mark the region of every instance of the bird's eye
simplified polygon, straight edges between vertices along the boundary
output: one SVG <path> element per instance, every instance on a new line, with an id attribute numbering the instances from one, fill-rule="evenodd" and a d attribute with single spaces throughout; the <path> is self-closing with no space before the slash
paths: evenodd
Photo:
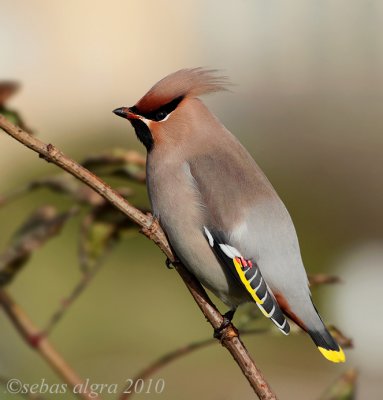
<path id="1" fill-rule="evenodd" d="M 166 111 L 158 111 L 155 115 L 155 119 L 156 121 L 160 121 L 164 119 L 168 114 Z"/>

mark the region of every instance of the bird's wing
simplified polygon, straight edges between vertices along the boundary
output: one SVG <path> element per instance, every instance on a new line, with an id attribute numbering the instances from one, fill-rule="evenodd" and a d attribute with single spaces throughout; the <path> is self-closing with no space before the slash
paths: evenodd
<path id="1" fill-rule="evenodd" d="M 312 304 L 305 270 L 301 259 L 298 241 L 294 227 L 288 212 L 269 182 L 255 162 L 248 153 L 227 131 L 221 130 L 220 136 L 207 152 L 201 145 L 201 152 L 188 160 L 191 182 L 196 191 L 196 196 L 203 212 L 203 221 L 200 228 L 215 255 L 220 262 L 242 285 L 266 316 L 270 318 L 286 335 L 290 329 L 282 310 L 310 334 L 324 356 L 334 362 L 344 361 L 344 354 L 328 332 Z"/>
<path id="2" fill-rule="evenodd" d="M 220 239 L 223 235 L 204 227 L 204 233 L 211 247 L 221 264 L 228 268 L 232 274 L 246 290 L 262 312 L 266 317 L 271 319 L 281 332 L 287 335 L 290 331 L 290 327 L 272 292 L 263 278 L 260 270 L 255 260 L 245 259 L 236 248 Z"/>
<path id="3" fill-rule="evenodd" d="M 205 216 L 205 224 L 204 233 L 221 265 L 230 270 L 233 276 L 238 280 L 265 315 L 273 321 L 286 335 L 290 329 L 289 325 L 273 294 L 270 283 L 265 280 L 257 263 L 257 255 L 260 247 L 258 243 L 253 242 L 258 223 L 252 218 L 248 220 L 248 212 L 258 203 L 276 204 L 277 209 L 281 202 L 268 180 L 248 153 L 232 136 L 222 135 L 222 140 L 229 140 L 228 146 L 223 147 L 218 145 L 211 151 L 188 160 L 190 174 L 193 179 L 193 185 L 198 192 L 200 200 Z M 246 228 L 242 239 L 234 241 L 232 235 L 234 227 L 244 223 Z M 264 238 L 273 234 L 271 226 L 265 226 Z"/>

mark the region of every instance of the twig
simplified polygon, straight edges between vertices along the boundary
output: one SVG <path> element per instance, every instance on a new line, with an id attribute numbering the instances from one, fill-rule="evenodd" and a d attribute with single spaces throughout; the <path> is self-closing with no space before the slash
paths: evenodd
<path id="1" fill-rule="evenodd" d="M 149 216 L 145 215 L 133 206 L 100 179 L 74 161 L 67 157 L 52 144 L 46 144 L 12 124 L 0 115 L 0 127 L 5 130 L 8 134 L 27 147 L 40 154 L 46 161 L 51 162 L 73 175 L 92 188 L 106 199 L 136 223 L 143 228 L 143 233 L 153 241 L 165 254 L 174 265 L 197 304 L 214 329 L 218 329 L 223 322 L 223 318 L 198 281 L 180 262 L 175 262 L 175 258 L 171 250 L 164 233 L 161 228 L 151 229 L 154 220 Z M 231 324 L 222 331 L 220 339 L 223 346 L 227 348 L 247 379 L 255 392 L 261 400 L 269 400 L 276 399 L 276 396 L 257 367 L 240 339 L 235 327 Z"/>
<path id="2" fill-rule="evenodd" d="M 142 370 L 129 382 L 129 387 L 135 387 L 135 383 L 140 380 L 144 380 L 151 376 L 159 370 L 163 368 L 172 362 L 195 351 L 211 345 L 217 342 L 215 338 L 210 338 L 188 344 L 172 351 L 158 358 L 158 359 Z M 248 330 L 241 331 L 241 335 L 246 335 L 262 333 L 266 332 L 270 329 L 254 329 Z M 127 400 L 131 398 L 135 393 L 132 391 L 128 393 L 126 390 L 128 386 L 126 386 L 120 395 L 119 400 Z"/>
<path id="3" fill-rule="evenodd" d="M 0 290 L 0 303 L 5 312 L 21 335 L 25 341 L 41 355 L 51 366 L 56 372 L 72 389 L 77 385 L 82 385 L 84 386 L 83 381 L 72 368 L 54 348 L 47 338 L 43 335 L 39 331 L 20 306 L 15 303 L 8 293 L 4 290 Z M 78 393 L 78 396 L 85 400 L 100 399 L 100 396 L 91 396 L 85 389 L 83 393 Z"/>
<path id="4" fill-rule="evenodd" d="M 343 373 L 326 391 L 320 398 L 320 400 L 354 400 L 356 396 L 356 388 L 357 384 L 358 372 L 355 368 L 351 368 Z"/>
<path id="5" fill-rule="evenodd" d="M 334 284 L 341 283 L 341 279 L 337 276 L 325 274 L 309 274 L 308 278 L 310 283 L 311 288 L 321 285 L 326 284 Z"/>
<path id="6" fill-rule="evenodd" d="M 107 254 L 106 253 L 103 257 L 98 260 L 95 266 L 93 266 L 91 270 L 84 272 L 80 279 L 68 296 L 64 298 L 61 304 L 56 311 L 53 312 L 46 325 L 42 332 L 43 336 L 49 336 L 56 325 L 62 318 L 71 305 L 72 305 L 88 286 L 92 280 L 100 270 L 106 258 Z"/>
<path id="7" fill-rule="evenodd" d="M 352 348 L 354 347 L 353 343 L 353 339 L 347 336 L 339 329 L 336 326 L 332 325 L 328 325 L 327 327 L 329 330 L 331 334 L 339 345 L 343 348 Z"/>

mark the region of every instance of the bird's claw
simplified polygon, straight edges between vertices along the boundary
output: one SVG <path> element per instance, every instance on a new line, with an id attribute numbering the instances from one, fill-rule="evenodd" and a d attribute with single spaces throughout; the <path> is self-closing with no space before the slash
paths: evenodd
<path id="1" fill-rule="evenodd" d="M 230 310 L 223 315 L 223 319 L 221 324 L 218 328 L 214 329 L 214 338 L 218 339 L 222 342 L 225 338 L 230 338 L 238 336 L 238 332 L 236 328 L 231 324 L 236 308 Z"/>
<path id="2" fill-rule="evenodd" d="M 173 260 L 169 259 L 169 257 L 168 256 L 165 262 L 168 269 L 172 269 L 177 265 L 175 264 L 180 263 L 180 261 L 174 254 L 173 256 Z"/>
<path id="3" fill-rule="evenodd" d="M 222 334 L 225 328 L 226 329 L 231 323 L 231 322 L 228 318 L 224 316 L 221 324 L 218 328 L 214 329 L 214 338 L 219 339 L 221 339 Z"/>
<path id="4" fill-rule="evenodd" d="M 224 340 L 231 339 L 234 337 L 238 337 L 238 330 L 232 325 L 230 320 L 224 317 L 223 321 L 220 327 L 214 330 L 214 338 L 218 339 L 222 343 Z"/>
<path id="5" fill-rule="evenodd" d="M 174 269 L 173 265 L 172 267 L 173 261 L 171 261 L 168 257 L 165 262 L 167 268 L 170 269 Z"/>

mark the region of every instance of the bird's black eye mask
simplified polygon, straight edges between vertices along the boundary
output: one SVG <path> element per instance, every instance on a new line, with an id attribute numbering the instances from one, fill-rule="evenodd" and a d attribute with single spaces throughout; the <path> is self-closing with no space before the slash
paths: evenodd
<path id="1" fill-rule="evenodd" d="M 162 106 L 155 110 L 149 112 L 143 113 L 135 106 L 131 107 L 130 109 L 132 112 L 145 118 L 154 121 L 160 121 L 166 118 L 170 113 L 176 109 L 179 104 L 184 98 L 184 96 L 179 96 L 168 103 Z"/>

